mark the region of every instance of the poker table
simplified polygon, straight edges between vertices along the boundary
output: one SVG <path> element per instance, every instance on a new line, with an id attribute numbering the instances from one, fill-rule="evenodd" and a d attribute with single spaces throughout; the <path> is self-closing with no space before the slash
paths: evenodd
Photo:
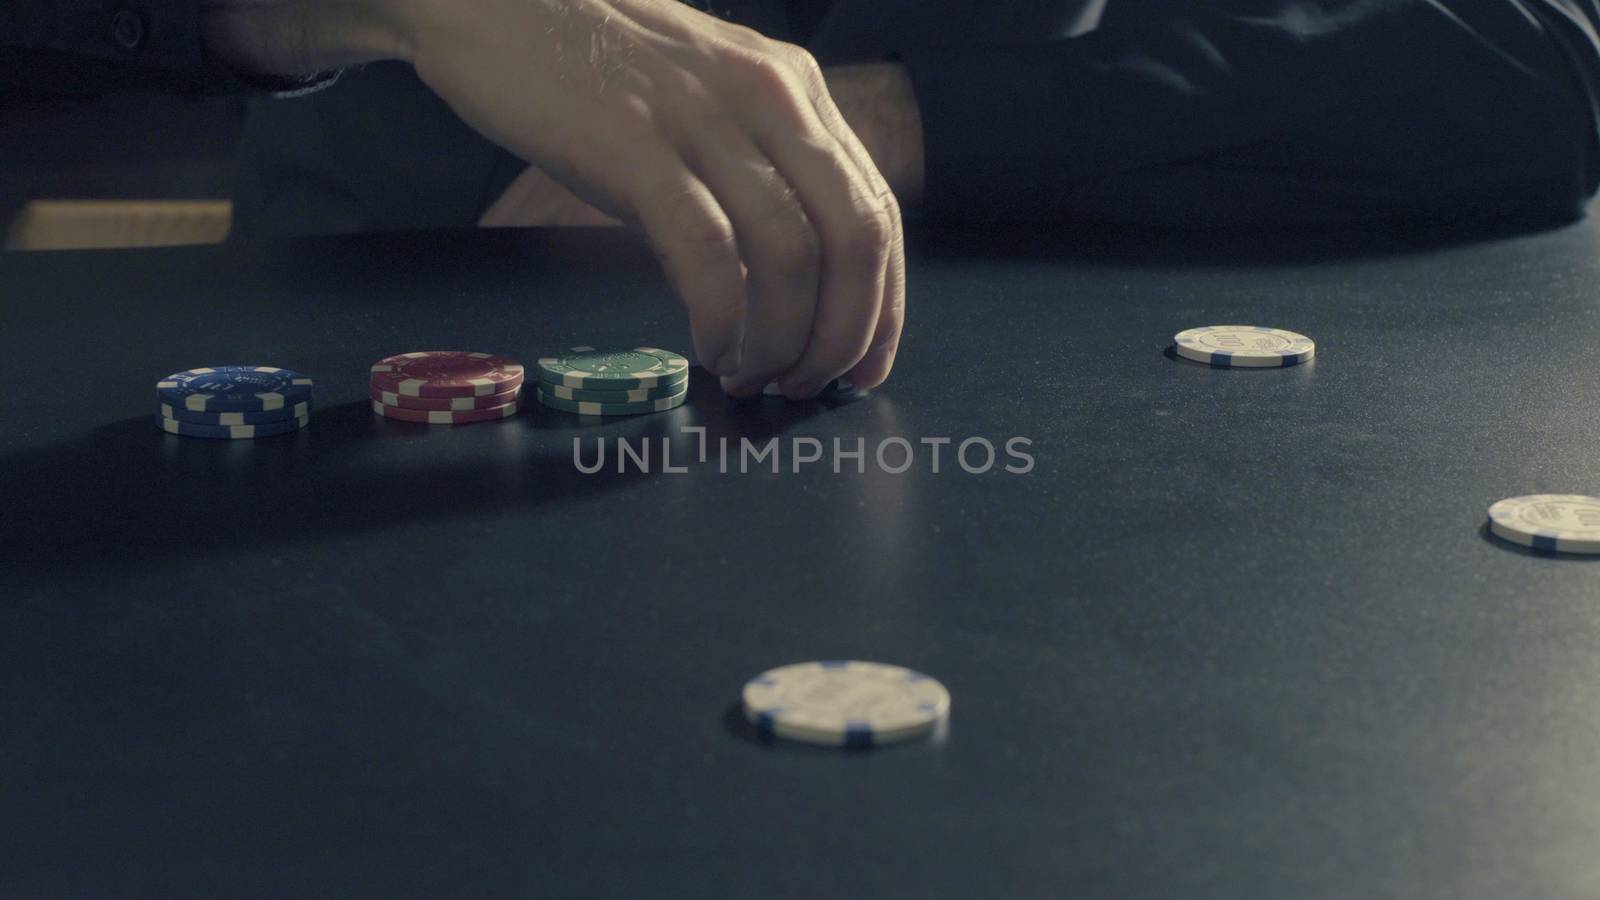
<path id="1" fill-rule="evenodd" d="M 1440 239 L 1409 233 L 1200 235 L 912 229 L 908 326 L 894 377 L 879 390 L 731 404 L 698 368 L 682 409 L 603 421 L 538 408 L 501 422 L 436 428 L 374 417 L 365 392 L 370 363 L 398 351 L 471 348 L 533 360 L 571 345 L 691 347 L 685 320 L 645 250 L 612 231 L 387 233 L 201 248 L 0 255 L 0 346 L 6 401 L 0 444 L 0 795 L 8 825 L 0 888 L 5 896 L 1578 897 L 1600 890 L 1600 562 L 1521 550 L 1486 532 L 1486 507 L 1513 494 L 1600 492 L 1600 231 L 1584 223 L 1535 233 Z M 740 687 L 764 669 L 808 659 L 883 660 L 935 675 L 954 697 L 947 726 L 931 739 L 855 752 L 767 740 L 743 720 Z M 153 382 L 176 369 L 235 363 L 287 366 L 316 378 L 312 424 L 293 435 L 242 442 L 180 438 L 155 428 Z M 1175 357 L 1171 336 L 1189 326 L 1238 322 L 1293 329 L 1317 340 L 1316 359 L 1291 369 L 1215 369 Z M 775 441 L 779 465 L 719 463 L 717 448 Z M 621 440 L 651 461 L 615 466 Z"/>

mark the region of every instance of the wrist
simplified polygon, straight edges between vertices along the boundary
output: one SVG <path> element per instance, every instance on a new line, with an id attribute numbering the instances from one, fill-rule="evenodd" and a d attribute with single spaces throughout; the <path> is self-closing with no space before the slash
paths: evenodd
<path id="1" fill-rule="evenodd" d="M 921 115 L 908 70 L 897 62 L 833 67 L 824 71 L 830 93 L 847 123 L 856 134 L 903 206 L 914 206 L 920 202 L 924 184 L 924 157 Z"/>
<path id="2" fill-rule="evenodd" d="M 414 43 L 414 7 L 422 6 L 423 0 L 201 0 L 201 23 L 207 50 L 213 58 L 240 71 L 260 75 L 297 76 L 385 59 L 411 59 Z"/>

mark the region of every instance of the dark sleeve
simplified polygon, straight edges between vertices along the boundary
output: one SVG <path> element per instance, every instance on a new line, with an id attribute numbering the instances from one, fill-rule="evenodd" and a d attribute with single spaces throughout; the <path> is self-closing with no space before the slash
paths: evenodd
<path id="1" fill-rule="evenodd" d="M 202 93 L 242 93 L 295 90 L 319 83 L 326 78 L 286 79 L 243 77 L 207 58 L 201 37 L 199 0 L 5 0 L 0 3 L 0 99 L 45 100 L 97 95 L 126 89 Z"/>
<path id="2" fill-rule="evenodd" d="M 1136 0 L 1110 0 L 1100 27 L 1079 37 L 890 47 L 909 68 L 923 118 L 928 213 L 962 219 L 1017 219 L 1115 215 L 1121 205 L 1150 207 L 1132 219 L 1218 218 L 1208 210 L 1178 210 L 1174 192 L 1226 209 L 1234 186 L 1312 188 L 1331 204 L 1455 202 L 1463 192 L 1492 190 L 1512 173 L 1544 165 L 1571 167 L 1582 155 L 1582 120 L 1574 77 L 1534 18 L 1512 0 L 1350 2 L 1290 0 L 1245 0 L 1169 7 Z M 1287 222 L 1293 208 L 1266 211 Z"/>

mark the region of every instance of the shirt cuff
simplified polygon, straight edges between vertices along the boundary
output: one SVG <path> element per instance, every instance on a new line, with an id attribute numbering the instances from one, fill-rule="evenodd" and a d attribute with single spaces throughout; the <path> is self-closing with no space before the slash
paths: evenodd
<path id="1" fill-rule="evenodd" d="M 338 73 L 324 73 L 303 78 L 265 77 L 239 73 L 209 57 L 204 46 L 199 0 L 54 0 L 48 3 L 21 4 L 0 12 L 0 42 L 31 64 L 22 67 L 23 88 L 33 86 L 38 94 L 71 96 L 139 89 L 222 94 L 301 93 L 329 85 Z"/>

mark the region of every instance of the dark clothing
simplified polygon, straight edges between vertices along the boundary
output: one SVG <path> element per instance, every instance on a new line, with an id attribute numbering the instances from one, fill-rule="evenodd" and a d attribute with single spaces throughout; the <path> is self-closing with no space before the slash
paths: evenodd
<path id="1" fill-rule="evenodd" d="M 1593 96 L 1600 92 L 1596 0 L 1216 0 L 1020 0 L 1004 4 L 941 0 L 745 0 L 718 12 L 781 38 L 802 38 L 824 65 L 895 58 L 907 64 L 923 115 L 927 198 L 921 214 L 946 220 L 997 221 L 1079 220 L 1186 227 L 1319 225 L 1385 218 L 1446 220 L 1573 217 L 1600 184 Z M 376 67 L 304 102 L 256 104 L 248 135 L 236 229 L 243 234 L 468 224 L 522 166 L 468 133 L 400 67 Z M 792 32 L 809 14 L 815 33 Z M 395 187 L 420 183 L 432 197 Z"/>
<path id="2" fill-rule="evenodd" d="M 348 71 L 330 88 L 293 100 L 260 100 L 253 102 L 245 125 L 236 180 L 232 237 L 276 236 L 471 225 L 526 165 L 462 124 L 446 104 L 420 83 L 409 65 L 387 61 Z"/>
<path id="3" fill-rule="evenodd" d="M 242 77 L 208 59 L 202 41 L 198 0 L 7 0 L 0 4 L 0 99 L 61 99 L 137 89 L 206 93 L 233 93 L 292 90 L 317 80 Z"/>
<path id="4" fill-rule="evenodd" d="M 1579 72 L 1546 22 L 1517 0 L 1343 2 L 1110 0 L 1096 29 L 1076 39 L 1025 42 L 1017 36 L 903 50 L 917 89 L 933 101 L 923 104 L 930 201 L 941 214 L 1002 218 L 1018 208 L 1105 221 L 1199 226 L 1212 224 L 1301 225 L 1389 216 L 1435 218 L 1555 211 L 1573 214 L 1597 185 L 1595 123 Z M 1586 54 L 1600 57 L 1600 43 L 1589 42 Z"/>
<path id="5" fill-rule="evenodd" d="M 1209 0 L 739 0 L 717 3 L 716 12 L 780 38 L 805 42 L 824 64 L 898 59 L 907 64 L 922 112 L 926 161 L 926 215 L 948 219 L 1015 221 L 1069 219 L 1189 226 L 1321 224 L 1382 218 L 1462 219 L 1575 214 L 1599 184 L 1600 0 Z M 257 102 L 246 137 L 235 223 L 240 234 L 313 232 L 469 224 L 522 166 L 472 133 L 403 66 L 386 63 L 356 71 L 341 84 L 303 99 Z M 22 73 L 9 92 L 47 93 L 133 83 L 155 86 L 235 86 L 206 65 L 196 34 L 195 0 L 13 0 L 0 10 L 0 64 Z M 140 18 L 144 50 L 127 49 L 129 10 Z M 81 70 L 62 66 L 69 54 L 88 61 Z"/>

